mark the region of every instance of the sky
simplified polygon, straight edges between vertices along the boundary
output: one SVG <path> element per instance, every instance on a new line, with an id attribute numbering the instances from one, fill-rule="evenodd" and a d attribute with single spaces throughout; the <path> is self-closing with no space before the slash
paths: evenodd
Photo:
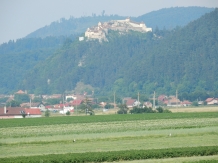
<path id="1" fill-rule="evenodd" d="M 68 19 L 72 16 L 77 18 L 83 16 L 90 16 L 93 14 L 100 15 L 104 9 L 106 15 L 116 14 L 122 16 L 128 16 L 133 17 L 138 16 L 154 11 L 164 8 L 177 7 L 199 6 L 202 7 L 218 7 L 218 0 L 0 0 L 0 44 L 7 42 L 10 40 L 14 40 L 24 37 L 30 33 L 36 30 L 62 18 Z"/>

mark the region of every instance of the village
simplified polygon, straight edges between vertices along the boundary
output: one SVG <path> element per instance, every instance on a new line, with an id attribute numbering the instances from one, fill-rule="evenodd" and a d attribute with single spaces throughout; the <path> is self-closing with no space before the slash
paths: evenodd
<path id="1" fill-rule="evenodd" d="M 85 91 L 84 94 L 60 94 L 46 95 L 36 96 L 33 94 L 28 94 L 24 91 L 20 90 L 13 95 L 8 96 L 6 95 L 0 95 L 0 98 L 7 98 L 7 102 L 0 104 L 0 119 L 5 118 L 22 118 L 26 117 L 27 118 L 42 117 L 44 112 L 49 111 L 58 115 L 66 115 L 67 112 L 72 115 L 77 115 L 78 109 L 84 102 L 88 100 L 90 104 L 94 106 L 93 110 L 98 109 L 102 110 L 102 112 L 106 112 L 112 108 L 118 108 L 118 104 L 116 104 L 115 100 L 110 102 L 100 101 L 92 95 L 88 95 Z M 132 108 L 137 107 L 144 108 L 145 107 L 154 109 L 159 106 L 166 108 L 182 108 L 191 106 L 193 103 L 187 100 L 181 101 L 178 99 L 177 94 L 174 96 L 159 95 L 156 99 L 155 96 L 155 91 L 153 97 L 148 101 L 144 101 L 140 100 L 139 93 L 137 99 L 129 97 L 124 97 L 122 100 L 122 104 L 126 105 L 129 110 L 134 109 Z M 14 101 L 14 97 L 18 95 L 19 96 L 25 95 L 29 97 L 29 102 L 24 102 L 17 106 L 6 106 L 6 104 Z M 206 105 L 210 106 L 218 104 L 218 98 L 208 98 L 204 101 L 198 101 L 198 105 Z M 47 105 L 46 100 L 55 100 L 56 98 L 56 103 Z M 39 98 L 43 99 L 39 102 L 32 102 L 35 98 Z"/>

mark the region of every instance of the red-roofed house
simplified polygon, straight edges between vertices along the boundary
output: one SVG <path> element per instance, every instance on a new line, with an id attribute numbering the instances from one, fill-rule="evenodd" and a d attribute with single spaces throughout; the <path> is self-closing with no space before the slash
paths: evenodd
<path id="1" fill-rule="evenodd" d="M 144 102 L 144 106 L 146 106 L 148 108 L 152 108 L 152 103 L 150 102 Z"/>
<path id="2" fill-rule="evenodd" d="M 0 118 L 23 118 L 22 114 L 26 114 L 27 119 L 28 118 L 33 117 L 41 117 L 41 114 L 40 109 L 30 109 L 19 107 L 3 107 L 5 108 L 0 108 Z M 29 112 L 29 116 L 28 114 Z"/>
<path id="3" fill-rule="evenodd" d="M 32 117 L 41 117 L 41 112 L 39 108 L 36 108 L 32 109 L 25 109 L 25 113 L 28 115 L 26 116 L 27 118 Z"/>
<path id="4" fill-rule="evenodd" d="M 135 99 L 132 99 L 130 98 L 126 100 L 126 104 L 128 108 L 133 108 L 135 106 L 140 105 L 140 102 Z"/>
<path id="5" fill-rule="evenodd" d="M 211 105 L 218 104 L 218 99 L 216 98 L 208 98 L 206 99 L 207 105 Z"/>
<path id="6" fill-rule="evenodd" d="M 16 91 L 16 94 L 25 94 L 25 92 L 21 90 L 20 89 L 17 93 Z"/>
<path id="7" fill-rule="evenodd" d="M 190 106 L 192 103 L 190 101 L 186 100 L 184 101 L 182 101 L 181 104 L 183 106 Z"/>
<path id="8" fill-rule="evenodd" d="M 167 100 L 167 96 L 165 95 L 160 95 L 158 98 L 159 103 L 160 101 L 163 102 Z"/>
<path id="9" fill-rule="evenodd" d="M 70 103 L 74 106 L 76 106 L 81 105 L 83 100 L 79 99 L 76 99 L 72 101 L 74 102 Z"/>

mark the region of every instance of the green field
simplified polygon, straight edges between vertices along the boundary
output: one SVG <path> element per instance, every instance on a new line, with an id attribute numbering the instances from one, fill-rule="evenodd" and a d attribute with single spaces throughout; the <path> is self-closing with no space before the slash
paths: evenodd
<path id="1" fill-rule="evenodd" d="M 103 159 L 99 159 L 99 157 L 105 157 L 108 153 L 117 157 L 112 160 L 118 161 L 140 159 L 145 161 L 145 158 L 152 159 L 161 159 L 165 160 L 170 158 L 184 160 L 181 158 L 186 157 L 185 162 L 202 160 L 218 161 L 218 137 L 218 112 L 211 112 L 209 113 L 167 113 L 161 114 L 155 113 L 151 114 L 127 115 L 76 116 L 51 117 L 47 118 L 4 119 L 0 120 L 0 162 L 24 162 L 32 159 L 38 162 L 53 162 L 59 160 L 68 159 L 64 162 L 69 162 L 78 156 L 81 160 L 92 161 L 92 157 L 97 160 L 110 162 L 111 155 Z M 129 156 L 121 156 L 130 152 Z M 151 154 L 145 157 L 149 153 Z"/>

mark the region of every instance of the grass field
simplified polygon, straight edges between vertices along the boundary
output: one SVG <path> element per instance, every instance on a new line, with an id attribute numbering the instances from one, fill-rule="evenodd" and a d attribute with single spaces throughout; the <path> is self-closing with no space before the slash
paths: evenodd
<path id="1" fill-rule="evenodd" d="M 0 120 L 0 163 L 2 158 L 9 158 L 21 156 L 27 156 L 55 154 L 77 153 L 102 152 L 133 150 L 152 150 L 159 149 L 199 147 L 200 148 L 206 146 L 218 146 L 218 112 L 206 112 L 204 113 L 166 113 L 160 114 L 156 113 L 152 114 L 128 115 L 109 115 L 56 117 L 27 119 L 6 119 Z M 208 160 L 218 160 L 217 155 L 205 157 L 195 156 L 184 159 L 182 158 L 172 158 L 178 161 L 198 161 L 199 159 Z M 169 158 L 165 158 L 165 162 Z"/>

